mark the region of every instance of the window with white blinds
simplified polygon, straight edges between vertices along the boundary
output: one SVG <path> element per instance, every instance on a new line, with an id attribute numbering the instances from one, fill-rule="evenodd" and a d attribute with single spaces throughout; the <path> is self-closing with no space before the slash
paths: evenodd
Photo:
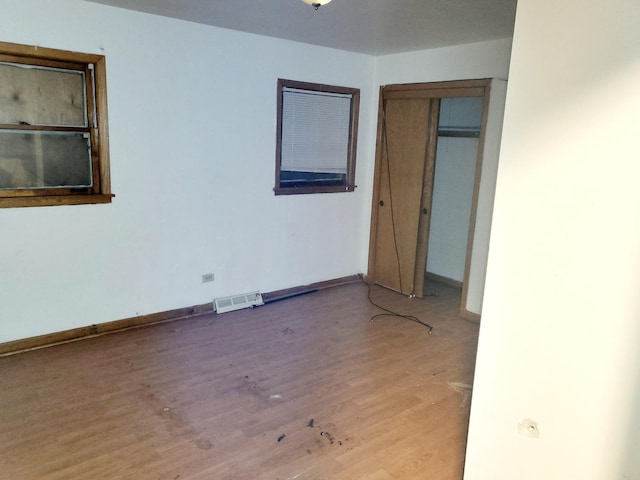
<path id="1" fill-rule="evenodd" d="M 350 88 L 306 83 L 287 80 L 278 80 L 278 128 L 275 194 L 314 193 L 348 191 L 354 191 L 353 179 L 355 168 L 355 153 L 359 96 L 359 90 Z"/>

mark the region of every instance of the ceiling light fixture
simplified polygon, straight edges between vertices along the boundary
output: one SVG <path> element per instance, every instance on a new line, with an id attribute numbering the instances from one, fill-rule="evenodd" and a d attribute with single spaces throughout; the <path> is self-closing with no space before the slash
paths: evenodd
<path id="1" fill-rule="evenodd" d="M 317 11 L 320 6 L 328 4 L 331 0 L 301 0 L 305 3 L 314 7 L 315 11 L 316 9 Z"/>

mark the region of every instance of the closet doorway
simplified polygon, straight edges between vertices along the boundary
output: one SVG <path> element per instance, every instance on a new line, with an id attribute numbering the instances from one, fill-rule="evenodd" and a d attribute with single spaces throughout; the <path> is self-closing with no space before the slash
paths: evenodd
<path id="1" fill-rule="evenodd" d="M 433 271 L 434 276 L 462 285 L 461 313 L 466 305 L 466 299 L 485 131 L 487 116 L 490 80 L 463 81 L 383 86 L 380 90 L 379 113 L 368 272 L 369 281 L 410 296 L 423 297 L 426 270 Z"/>

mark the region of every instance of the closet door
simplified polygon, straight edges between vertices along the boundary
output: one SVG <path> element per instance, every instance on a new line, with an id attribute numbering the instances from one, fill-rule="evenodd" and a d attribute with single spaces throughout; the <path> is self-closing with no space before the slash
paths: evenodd
<path id="1" fill-rule="evenodd" d="M 422 295 L 434 167 L 434 158 L 439 100 L 406 92 L 386 92 L 382 89 L 378 135 L 378 143 L 369 268 L 370 281 L 408 295 Z"/>
<path id="2" fill-rule="evenodd" d="M 380 88 L 378 125 L 369 253 L 368 276 L 369 281 L 408 295 L 423 296 L 424 278 L 426 268 L 435 164 L 435 155 L 438 131 L 440 100 L 446 98 L 469 97 L 484 97 L 484 111 L 479 136 L 479 152 L 476 162 L 476 170 L 469 227 L 462 296 L 462 312 L 465 308 L 470 272 L 482 159 L 490 79 L 391 85 Z"/>

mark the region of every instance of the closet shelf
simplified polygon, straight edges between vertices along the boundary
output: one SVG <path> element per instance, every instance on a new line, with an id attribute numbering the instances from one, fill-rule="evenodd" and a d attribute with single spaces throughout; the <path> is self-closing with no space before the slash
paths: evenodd
<path id="1" fill-rule="evenodd" d="M 480 134 L 480 127 L 467 127 L 445 126 L 439 126 L 438 131 L 438 137 L 449 137 L 472 138 L 478 138 Z"/>

